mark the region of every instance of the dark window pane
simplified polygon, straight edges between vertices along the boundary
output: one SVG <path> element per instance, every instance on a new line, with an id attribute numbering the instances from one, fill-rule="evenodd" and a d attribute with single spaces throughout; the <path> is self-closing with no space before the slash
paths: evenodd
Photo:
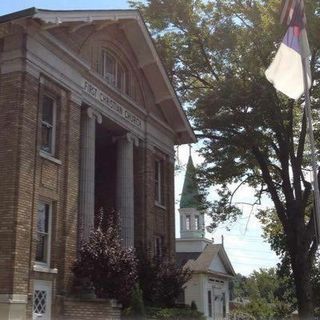
<path id="1" fill-rule="evenodd" d="M 208 313 L 209 317 L 212 317 L 212 301 L 211 292 L 209 289 L 208 294 Z"/>
<path id="2" fill-rule="evenodd" d="M 37 236 L 36 256 L 36 261 L 43 262 L 47 262 L 47 258 L 48 242 L 48 235 L 43 235 L 45 234 L 38 233 Z"/>
<path id="3" fill-rule="evenodd" d="M 43 97 L 42 110 L 42 121 L 47 123 L 48 124 L 53 125 L 53 121 L 54 105 L 54 100 L 51 98 L 47 96 L 45 96 Z"/>
<path id="4" fill-rule="evenodd" d="M 42 123 L 41 134 L 41 150 L 51 153 L 52 151 L 52 127 L 48 127 L 45 123 Z"/>
<path id="5" fill-rule="evenodd" d="M 37 236 L 36 257 L 36 261 L 43 262 L 47 262 L 48 252 L 49 225 L 50 210 L 49 204 L 41 203 L 39 203 L 37 217 Z"/>
<path id="6" fill-rule="evenodd" d="M 109 83 L 113 85 L 115 85 L 116 71 L 116 61 L 114 57 L 107 52 L 104 52 L 104 76 L 108 82 Z"/>
<path id="7" fill-rule="evenodd" d="M 118 63 L 117 74 L 117 88 L 121 90 L 124 90 L 125 74 L 125 72 L 123 68 L 120 63 Z"/>

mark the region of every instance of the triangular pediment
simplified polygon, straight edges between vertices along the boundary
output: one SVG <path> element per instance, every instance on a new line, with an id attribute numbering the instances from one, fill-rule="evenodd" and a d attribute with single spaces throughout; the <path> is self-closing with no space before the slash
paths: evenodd
<path id="1" fill-rule="evenodd" d="M 153 95 L 153 103 L 150 105 L 149 101 L 145 101 L 146 110 L 148 106 L 156 119 L 162 122 L 164 126 L 174 133 L 175 144 L 191 143 L 196 141 L 195 136 L 163 66 L 160 60 L 152 40 L 140 13 L 136 10 L 72 10 L 68 11 L 46 10 L 31 8 L 18 12 L 0 17 L 0 23 L 5 23 L 19 19 L 19 24 L 24 19 L 31 19 L 38 25 L 41 32 L 47 32 L 54 36 L 60 41 L 62 38 L 62 33 L 65 32 L 65 40 L 63 43 L 68 45 L 74 52 L 88 60 L 88 55 L 92 56 L 89 68 L 93 65 L 93 70 L 98 69 L 100 65 L 97 65 L 94 57 L 94 53 L 88 52 L 92 46 L 86 44 L 91 41 L 101 33 L 105 35 L 110 36 L 114 29 L 118 28 L 125 37 L 130 47 L 137 62 L 136 66 L 143 74 Z M 77 61 L 77 56 L 72 58 Z M 59 46 L 58 41 L 54 44 Z"/>
<path id="2" fill-rule="evenodd" d="M 51 26 L 48 30 L 55 38 L 64 43 L 64 45 L 74 52 L 97 73 L 103 76 L 104 69 L 103 52 L 107 50 L 111 52 L 116 59 L 128 70 L 128 78 L 134 87 L 128 95 L 141 107 L 149 113 L 153 115 L 154 119 L 174 128 L 178 122 L 174 115 L 172 105 L 172 96 L 168 95 L 167 89 L 161 75 L 155 67 L 155 61 L 149 58 L 147 48 L 142 49 L 135 47 L 137 42 L 143 47 L 142 38 L 137 37 L 139 32 L 132 33 L 130 28 L 134 28 L 136 20 L 130 19 L 126 17 L 119 19 L 112 17 L 112 19 L 104 21 L 99 20 L 86 22 L 66 22 L 55 27 Z"/>
<path id="3" fill-rule="evenodd" d="M 209 269 L 209 271 L 222 273 L 227 274 L 228 272 L 226 268 L 224 263 L 219 254 L 217 254 L 213 259 L 210 264 Z"/>

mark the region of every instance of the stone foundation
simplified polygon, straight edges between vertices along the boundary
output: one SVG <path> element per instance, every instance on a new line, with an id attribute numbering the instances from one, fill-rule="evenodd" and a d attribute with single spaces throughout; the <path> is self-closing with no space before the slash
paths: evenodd
<path id="1" fill-rule="evenodd" d="M 73 298 L 65 298 L 63 302 L 63 316 L 60 320 L 120 320 L 121 316 L 121 306 L 113 300 L 95 299 L 90 300 Z"/>

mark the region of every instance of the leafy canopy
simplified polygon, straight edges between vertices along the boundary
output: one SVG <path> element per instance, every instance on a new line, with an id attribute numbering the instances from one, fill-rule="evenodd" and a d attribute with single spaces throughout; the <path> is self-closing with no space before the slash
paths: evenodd
<path id="1" fill-rule="evenodd" d="M 265 193 L 269 195 L 273 202 L 275 211 L 283 229 L 285 249 L 289 257 L 294 276 L 299 309 L 301 317 L 310 318 L 313 311 L 310 277 L 312 263 L 317 245 L 315 241 L 313 210 L 309 208 L 312 201 L 311 185 L 309 181 L 310 155 L 307 146 L 307 129 L 305 115 L 301 106 L 303 99 L 296 101 L 291 100 L 275 90 L 265 77 L 264 72 L 271 61 L 285 31 L 279 23 L 280 0 L 148 0 L 144 3 L 131 1 L 132 5 L 140 9 L 148 24 L 169 76 L 178 92 L 181 99 L 189 108 L 188 112 L 192 119 L 194 127 L 204 146 L 200 151 L 205 159 L 202 169 L 203 184 L 208 185 L 222 185 L 219 193 L 221 200 L 214 203 L 212 214 L 215 224 L 237 216 L 240 212 L 232 204 L 233 193 L 227 188 L 232 183 L 245 183 L 254 188 L 258 199 Z M 308 25 L 308 32 L 311 51 L 311 69 L 314 82 L 310 92 L 315 120 L 318 114 L 320 98 L 319 74 L 320 32 L 320 0 L 305 0 Z M 317 147 L 319 151 L 319 120 L 314 125 Z"/>

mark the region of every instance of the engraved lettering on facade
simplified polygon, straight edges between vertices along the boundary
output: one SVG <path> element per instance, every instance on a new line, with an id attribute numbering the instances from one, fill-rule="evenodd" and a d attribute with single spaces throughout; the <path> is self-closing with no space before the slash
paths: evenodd
<path id="1" fill-rule="evenodd" d="M 92 84 L 90 83 L 86 80 L 84 80 L 83 89 L 83 91 L 87 93 L 91 96 L 99 101 L 105 106 L 109 109 L 116 113 L 120 116 L 125 120 L 133 125 L 138 128 L 143 129 L 143 123 L 141 119 L 123 107 L 110 97 L 101 91 L 96 87 Z"/>

